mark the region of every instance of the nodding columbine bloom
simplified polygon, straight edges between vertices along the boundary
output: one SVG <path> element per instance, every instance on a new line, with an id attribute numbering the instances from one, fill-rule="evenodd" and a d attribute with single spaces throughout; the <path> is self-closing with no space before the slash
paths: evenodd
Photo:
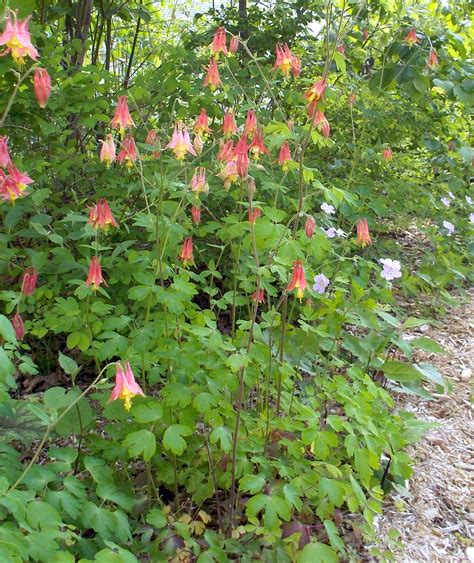
<path id="1" fill-rule="evenodd" d="M 244 128 L 244 133 L 249 139 L 253 137 L 258 130 L 257 118 L 255 111 L 251 109 L 247 112 L 245 125 Z"/>
<path id="2" fill-rule="evenodd" d="M 188 237 L 184 239 L 181 252 L 180 257 L 183 263 L 184 268 L 189 264 L 194 264 L 193 249 L 193 241 L 192 237 Z"/>
<path id="3" fill-rule="evenodd" d="M 12 319 L 11 322 L 14 329 L 17 340 L 21 340 L 24 338 L 25 332 L 24 323 L 22 318 L 20 314 L 17 312 Z"/>
<path id="4" fill-rule="evenodd" d="M 120 151 L 116 160 L 120 163 L 125 163 L 126 167 L 131 167 L 133 162 L 137 161 L 137 150 L 134 138 L 129 135 L 124 140 Z"/>
<path id="5" fill-rule="evenodd" d="M 235 148 L 232 140 L 228 140 L 220 146 L 219 152 L 217 156 L 217 160 L 224 162 L 228 162 L 235 158 Z"/>
<path id="6" fill-rule="evenodd" d="M 91 286 L 92 290 L 96 291 L 102 283 L 106 284 L 102 274 L 101 266 L 100 265 L 99 259 L 96 255 L 92 257 L 90 262 L 87 280 L 86 281 L 86 286 Z"/>
<path id="7" fill-rule="evenodd" d="M 27 195 L 25 191 L 27 186 L 34 181 L 25 173 L 20 172 L 16 166 L 11 163 L 8 167 L 8 171 L 9 175 L 7 177 L 0 169 L 0 197 L 6 200 L 10 200 L 13 204 L 16 199 Z"/>
<path id="8" fill-rule="evenodd" d="M 237 163 L 233 160 L 229 160 L 225 165 L 219 174 L 219 177 L 223 180 L 225 189 L 228 189 L 233 182 L 237 181 L 239 176 L 237 170 Z"/>
<path id="9" fill-rule="evenodd" d="M 94 205 L 90 211 L 89 217 L 87 223 L 96 229 L 107 231 L 110 226 L 119 227 L 113 216 L 106 199 L 102 198 Z"/>
<path id="10" fill-rule="evenodd" d="M 178 123 L 173 132 L 171 140 L 165 148 L 171 148 L 177 160 L 183 160 L 188 152 L 193 155 L 198 156 L 191 142 L 187 128 L 181 123 Z"/>
<path id="11" fill-rule="evenodd" d="M 194 126 L 194 131 L 197 135 L 201 135 L 212 132 L 208 124 L 208 117 L 206 109 L 202 108 L 199 116 L 198 117 Z"/>
<path id="12" fill-rule="evenodd" d="M 356 95 L 352 93 L 348 95 L 348 101 L 349 105 L 353 105 L 356 101 Z"/>
<path id="13" fill-rule="evenodd" d="M 159 139 L 157 135 L 157 130 L 155 129 L 151 129 L 147 134 L 145 142 L 148 145 L 155 148 L 158 147 Z M 151 154 L 156 158 L 159 158 L 161 154 L 160 151 L 156 150 Z"/>
<path id="14" fill-rule="evenodd" d="M 105 162 L 106 166 L 110 167 L 111 163 L 115 162 L 116 158 L 116 149 L 114 141 L 112 134 L 107 134 L 106 139 L 100 141 L 102 145 L 100 153 L 100 158 L 101 162 Z"/>
<path id="15" fill-rule="evenodd" d="M 258 303 L 265 303 L 265 293 L 264 289 L 260 289 L 253 292 L 251 297 L 253 302 Z"/>
<path id="16" fill-rule="evenodd" d="M 199 206 L 193 205 L 191 211 L 192 220 L 195 225 L 199 225 L 201 221 L 201 210 Z"/>
<path id="17" fill-rule="evenodd" d="M 313 237 L 316 223 L 314 218 L 312 216 L 308 216 L 306 220 L 304 228 L 305 228 L 305 233 L 309 240 Z"/>
<path id="18" fill-rule="evenodd" d="M 288 163 L 292 161 L 291 153 L 288 141 L 285 141 L 281 147 L 280 146 L 278 162 L 281 167 L 282 167 L 283 171 L 287 171 L 289 167 L 288 168 Z"/>
<path id="19" fill-rule="evenodd" d="M 313 114 L 313 123 L 321 132 L 324 137 L 327 138 L 330 136 L 330 125 L 327 119 L 324 114 L 320 109 L 316 109 L 316 110 Z"/>
<path id="20" fill-rule="evenodd" d="M 200 155 L 202 152 L 204 146 L 204 142 L 201 136 L 197 134 L 196 134 L 193 141 L 193 146 L 197 154 Z"/>
<path id="21" fill-rule="evenodd" d="M 372 244 L 372 240 L 370 236 L 368 222 L 366 218 L 361 218 L 357 220 L 357 236 L 356 240 L 357 244 L 360 244 L 364 246 Z"/>
<path id="22" fill-rule="evenodd" d="M 38 274 L 34 267 L 28 267 L 24 272 L 22 278 L 21 293 L 26 296 L 30 296 L 34 293 L 36 286 Z"/>
<path id="23" fill-rule="evenodd" d="M 22 21 L 18 20 L 15 12 L 10 11 L 6 21 L 6 25 L 4 30 L 0 35 L 0 46 L 4 44 L 5 48 L 0 54 L 0 57 L 11 53 L 14 61 L 22 66 L 25 62 L 25 56 L 29 56 L 33 60 L 37 60 L 39 55 L 38 52 L 31 42 L 31 37 L 28 29 L 30 17 Z"/>
<path id="24" fill-rule="evenodd" d="M 35 95 L 38 102 L 41 108 L 45 107 L 50 96 L 51 90 L 51 79 L 46 69 L 42 68 L 36 68 L 33 79 Z"/>
<path id="25" fill-rule="evenodd" d="M 226 38 L 226 31 L 224 27 L 218 27 L 214 35 L 213 41 L 210 47 L 212 54 L 218 57 L 220 52 L 221 52 L 227 55 Z"/>
<path id="26" fill-rule="evenodd" d="M 283 73 L 285 77 L 288 77 L 291 70 L 293 73 L 294 77 L 298 77 L 300 73 L 300 66 L 301 68 L 300 60 L 292 54 L 289 48 L 287 43 L 283 44 L 285 45 L 276 44 L 276 60 L 273 69 L 279 69 Z"/>
<path id="27" fill-rule="evenodd" d="M 237 132 L 237 128 L 233 112 L 227 110 L 225 114 L 224 114 L 222 131 L 225 137 L 230 137 Z"/>
<path id="28" fill-rule="evenodd" d="M 393 260 L 388 258 L 386 259 L 382 259 L 379 261 L 383 264 L 383 268 L 381 272 L 380 276 L 388 281 L 391 281 L 402 276 L 400 262 L 397 260 Z"/>
<path id="29" fill-rule="evenodd" d="M 236 145 L 235 150 L 237 169 L 238 175 L 243 178 L 247 177 L 248 173 L 249 161 L 248 151 L 249 149 L 246 137 L 244 133 L 239 140 Z"/>
<path id="30" fill-rule="evenodd" d="M 321 78 L 320 80 L 316 81 L 313 85 L 305 94 L 305 98 L 311 103 L 321 100 L 324 96 L 327 84 L 325 79 Z"/>
<path id="31" fill-rule="evenodd" d="M 264 129 L 260 128 L 254 135 L 251 143 L 249 149 L 255 159 L 258 160 L 260 154 L 265 154 L 269 152 L 267 148 L 264 143 L 264 135 L 263 130 Z"/>
<path id="32" fill-rule="evenodd" d="M 258 218 L 260 218 L 262 213 L 261 209 L 257 208 L 253 208 L 248 210 L 248 220 L 250 224 L 255 224 Z"/>
<path id="33" fill-rule="evenodd" d="M 342 54 L 345 54 L 345 46 L 344 44 L 340 44 L 336 47 L 336 51 Z"/>
<path id="34" fill-rule="evenodd" d="M 389 148 L 385 148 L 382 154 L 383 161 L 384 160 L 391 160 L 393 157 L 393 153 L 391 149 Z"/>
<path id="35" fill-rule="evenodd" d="M 439 63 L 436 51 L 434 48 L 431 48 L 430 51 L 427 61 L 427 66 L 431 68 L 438 67 Z"/>
<path id="36" fill-rule="evenodd" d="M 144 397 L 146 396 L 136 381 L 129 362 L 125 361 L 123 369 L 120 363 L 116 363 L 116 368 L 115 385 L 112 391 L 108 402 L 118 399 L 124 400 L 124 406 L 127 411 L 130 410 L 132 402 L 132 398 L 137 395 Z"/>
<path id="37" fill-rule="evenodd" d="M 130 114 L 128 106 L 127 96 L 120 96 L 118 100 L 118 104 L 113 119 L 112 117 L 111 124 L 112 128 L 118 129 L 122 136 L 127 128 L 134 128 L 135 124 Z"/>
<path id="38" fill-rule="evenodd" d="M 412 28 L 405 37 L 404 40 L 408 45 L 412 46 L 419 42 L 419 40 L 417 37 L 417 33 L 416 28 Z"/>
<path id="39" fill-rule="evenodd" d="M 4 136 L 0 136 L 0 168 L 6 168 L 11 164 L 11 160 L 8 149 L 8 137 Z"/>
<path id="40" fill-rule="evenodd" d="M 366 27 L 363 31 L 363 40 L 366 41 L 368 40 L 369 36 L 369 31 Z"/>
<path id="41" fill-rule="evenodd" d="M 238 51 L 239 45 L 239 38 L 236 36 L 232 36 L 230 40 L 229 47 L 229 54 L 234 54 Z"/>
<path id="42" fill-rule="evenodd" d="M 209 86 L 212 92 L 218 87 L 222 85 L 222 83 L 219 74 L 217 63 L 216 59 L 211 59 L 211 60 L 207 69 L 207 73 L 203 83 L 205 87 Z"/>
<path id="43" fill-rule="evenodd" d="M 209 186 L 206 180 L 206 169 L 203 167 L 199 167 L 195 169 L 192 179 L 190 184 L 191 190 L 198 195 L 203 192 L 203 193 L 208 194 L 209 192 Z"/>
<path id="44" fill-rule="evenodd" d="M 287 291 L 291 291 L 296 288 L 296 294 L 297 298 L 301 300 L 304 294 L 307 284 L 303 267 L 301 259 L 294 261 L 292 277 L 287 287 Z"/>

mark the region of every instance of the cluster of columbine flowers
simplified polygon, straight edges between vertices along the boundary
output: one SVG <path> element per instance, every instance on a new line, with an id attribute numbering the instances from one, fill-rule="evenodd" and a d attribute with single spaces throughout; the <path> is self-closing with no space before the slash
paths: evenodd
<path id="1" fill-rule="evenodd" d="M 32 43 L 29 31 L 29 17 L 22 21 L 17 18 L 16 12 L 8 11 L 7 18 L 4 31 L 0 34 L 0 45 L 5 47 L 0 56 L 4 56 L 10 53 L 17 64 L 24 66 L 27 55 L 34 61 L 38 60 L 39 53 Z M 20 172 L 16 165 L 12 162 L 8 147 L 8 137 L 0 135 L 0 198 L 14 203 L 19 198 L 27 195 L 26 187 L 34 182 L 26 172 Z M 51 79 L 46 69 L 38 67 L 34 70 L 33 81 L 35 96 L 40 106 L 45 107 L 51 93 Z"/>

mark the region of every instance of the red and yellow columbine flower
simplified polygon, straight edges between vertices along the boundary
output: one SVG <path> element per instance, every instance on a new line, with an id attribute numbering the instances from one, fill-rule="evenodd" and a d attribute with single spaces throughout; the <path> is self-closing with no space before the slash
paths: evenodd
<path id="1" fill-rule="evenodd" d="M 311 103 L 321 100 L 324 96 L 327 84 L 326 85 L 326 80 L 321 78 L 320 80 L 316 81 L 313 85 L 305 94 L 305 98 Z"/>
<path id="2" fill-rule="evenodd" d="M 192 237 L 188 237 L 184 239 L 180 256 L 183 263 L 184 268 L 189 264 L 194 264 L 193 249 L 193 241 Z"/>
<path id="3" fill-rule="evenodd" d="M 248 173 L 249 162 L 249 158 L 248 153 L 249 149 L 246 136 L 243 134 L 237 143 L 235 149 L 236 162 L 238 175 L 243 178 L 247 177 Z"/>
<path id="4" fill-rule="evenodd" d="M 336 47 L 336 51 L 342 54 L 345 54 L 345 46 L 344 44 L 340 44 Z"/>
<path id="5" fill-rule="evenodd" d="M 363 246 L 373 244 L 370 236 L 368 222 L 366 218 L 362 218 L 357 220 L 357 238 L 356 240 L 357 244 L 361 244 Z"/>
<path id="6" fill-rule="evenodd" d="M 404 40 L 409 46 L 412 46 L 419 42 L 419 40 L 417 37 L 417 33 L 416 28 L 412 28 L 405 37 Z"/>
<path id="7" fill-rule="evenodd" d="M 250 224 L 255 224 L 258 218 L 260 218 L 262 213 L 261 209 L 257 208 L 252 208 L 254 209 L 249 209 L 248 214 L 248 220 Z"/>
<path id="8" fill-rule="evenodd" d="M 239 176 L 237 170 L 237 163 L 233 160 L 229 160 L 225 165 L 219 174 L 219 177 L 223 180 L 225 189 L 228 189 L 233 182 L 237 181 Z"/>
<path id="9" fill-rule="evenodd" d="M 313 123 L 321 132 L 324 137 L 328 138 L 330 134 L 330 125 L 327 119 L 324 114 L 320 109 L 316 109 L 316 111 L 309 117 L 313 117 Z"/>
<path id="10" fill-rule="evenodd" d="M 105 198 L 101 198 L 98 203 L 94 205 L 90 212 L 88 221 L 87 223 L 96 229 L 100 229 L 106 231 L 111 226 L 118 227 L 118 225 L 114 218 L 107 202 Z"/>
<path id="11" fill-rule="evenodd" d="M 280 146 L 278 161 L 279 165 L 282 167 L 283 171 L 287 171 L 288 169 L 288 163 L 292 161 L 292 159 L 289 145 L 288 141 L 285 141 L 281 147 Z"/>
<path id="12" fill-rule="evenodd" d="M 9 154 L 8 145 L 8 137 L 4 136 L 0 136 L 0 168 L 7 168 L 11 163 L 11 159 Z"/>
<path id="13" fill-rule="evenodd" d="M 24 323 L 22 318 L 20 314 L 17 312 L 11 321 L 17 340 L 21 340 L 24 338 L 25 332 Z"/>
<path id="14" fill-rule="evenodd" d="M 279 69 L 283 73 L 285 77 L 289 76 L 290 71 L 292 71 L 294 76 L 298 77 L 300 73 L 300 61 L 297 57 L 293 56 L 286 42 L 284 45 L 276 44 L 276 60 L 273 69 Z"/>
<path id="15" fill-rule="evenodd" d="M 316 223 L 314 218 L 312 216 L 308 216 L 306 220 L 304 228 L 305 228 L 305 233 L 309 240 L 313 237 Z"/>
<path id="16" fill-rule="evenodd" d="M 51 79 L 46 69 L 42 68 L 36 68 L 35 70 L 33 79 L 35 95 L 38 102 L 41 108 L 45 107 L 50 96 L 51 90 Z"/>
<path id="17" fill-rule="evenodd" d="M 385 148 L 382 154 L 383 161 L 384 160 L 391 160 L 393 157 L 393 153 L 391 149 L 389 148 Z"/>
<path id="18" fill-rule="evenodd" d="M 246 120 L 244 128 L 244 135 L 247 135 L 248 139 L 252 138 L 257 131 L 258 129 L 257 119 L 255 111 L 251 109 L 247 113 Z"/>
<path id="19" fill-rule="evenodd" d="M 438 67 L 439 63 L 436 51 L 434 48 L 431 48 L 430 51 L 427 61 L 427 66 L 431 68 Z"/>
<path id="20" fill-rule="evenodd" d="M 209 121 L 206 109 L 202 108 L 199 116 L 198 117 L 194 126 L 194 132 L 198 135 L 202 135 L 207 134 L 212 132 L 209 126 Z"/>
<path id="21" fill-rule="evenodd" d="M 39 55 L 38 52 L 31 42 L 31 37 L 28 29 L 30 17 L 22 21 L 18 20 L 15 12 L 10 11 L 7 17 L 5 29 L 0 36 L 0 46 L 4 44 L 5 48 L 0 54 L 1 57 L 11 52 L 14 61 L 21 65 L 25 63 L 25 57 L 28 56 L 33 60 L 37 60 Z"/>
<path id="22" fill-rule="evenodd" d="M 239 38 L 236 36 L 232 36 L 230 40 L 229 47 L 229 54 L 234 54 L 238 51 L 239 45 Z"/>
<path id="23" fill-rule="evenodd" d="M 19 198 L 27 195 L 25 191 L 27 186 L 34 181 L 25 173 L 20 172 L 16 166 L 11 163 L 8 167 L 8 176 L 0 169 L 0 196 L 5 200 L 9 200 L 13 203 Z"/>
<path id="24" fill-rule="evenodd" d="M 251 299 L 256 303 L 265 303 L 265 293 L 264 289 L 258 289 L 260 290 L 255 290 L 252 294 Z"/>
<path id="25" fill-rule="evenodd" d="M 228 162 L 235 158 L 235 148 L 232 140 L 228 140 L 220 145 L 220 148 L 217 156 L 217 160 L 224 162 Z"/>
<path id="26" fill-rule="evenodd" d="M 263 130 L 264 129 L 260 128 L 254 135 L 251 143 L 249 149 L 255 159 L 257 160 L 261 154 L 265 154 L 269 152 L 267 148 L 264 143 L 264 137 Z"/>
<path id="27" fill-rule="evenodd" d="M 291 291 L 296 288 L 296 294 L 297 298 L 301 300 L 304 294 L 307 284 L 303 267 L 301 259 L 294 262 L 292 277 L 287 287 L 287 291 Z"/>
<path id="28" fill-rule="evenodd" d="M 93 256 L 90 262 L 87 280 L 86 281 L 86 285 L 87 287 L 91 286 L 93 291 L 96 291 L 102 283 L 106 284 L 104 279 L 102 275 L 102 272 L 98 256 Z"/>
<path id="29" fill-rule="evenodd" d="M 34 267 L 28 267 L 24 272 L 22 278 L 21 293 L 26 296 L 30 296 L 34 293 L 36 286 L 38 274 Z"/>
<path id="30" fill-rule="evenodd" d="M 225 137 L 230 137 L 237 132 L 237 128 L 233 112 L 227 110 L 225 114 L 224 114 L 222 131 Z"/>
<path id="31" fill-rule="evenodd" d="M 195 156 L 198 156 L 191 142 L 187 128 L 181 123 L 178 123 L 174 130 L 171 140 L 165 148 L 168 149 L 168 148 L 172 149 L 176 159 L 183 160 L 188 152 Z"/>
<path id="32" fill-rule="evenodd" d="M 129 135 L 124 140 L 120 151 L 116 160 L 120 163 L 125 163 L 127 167 L 131 167 L 133 162 L 137 161 L 137 150 L 134 138 Z"/>
<path id="33" fill-rule="evenodd" d="M 129 362 L 125 361 L 123 369 L 120 363 L 116 363 L 116 369 L 115 384 L 108 402 L 119 399 L 124 400 L 124 406 L 127 411 L 130 410 L 132 402 L 132 398 L 138 395 L 145 397 L 144 393 L 136 381 Z"/>
<path id="34" fill-rule="evenodd" d="M 218 57 L 220 52 L 221 52 L 227 55 L 226 38 L 226 31 L 224 27 L 219 27 L 214 34 L 213 41 L 210 47 L 211 52 L 214 56 Z"/>
<path id="35" fill-rule="evenodd" d="M 158 147 L 159 138 L 158 138 L 156 129 L 151 129 L 147 134 L 145 142 L 148 145 L 155 148 Z M 153 156 L 153 157 L 158 158 L 160 157 L 160 151 L 156 150 L 152 152 Z"/>
<path id="36" fill-rule="evenodd" d="M 193 205 L 191 211 L 192 220 L 195 225 L 199 225 L 201 221 L 201 210 L 199 206 Z"/>
<path id="37" fill-rule="evenodd" d="M 135 124 L 130 114 L 128 106 L 127 96 L 120 96 L 118 100 L 118 104 L 113 118 L 112 117 L 111 124 L 112 128 L 118 129 L 122 135 L 127 128 L 134 128 Z"/>
<path id="38" fill-rule="evenodd" d="M 216 59 L 211 59 L 208 67 L 207 68 L 207 73 L 203 83 L 205 87 L 209 86 L 212 92 L 218 87 L 222 85 L 222 83 L 219 74 L 217 63 Z"/>
<path id="39" fill-rule="evenodd" d="M 116 149 L 114 141 L 112 134 L 107 134 L 106 139 L 100 141 L 102 145 L 100 153 L 100 158 L 101 162 L 105 162 L 106 166 L 109 167 L 116 159 Z"/>
<path id="40" fill-rule="evenodd" d="M 203 167 L 199 167 L 195 169 L 192 179 L 190 184 L 191 190 L 198 195 L 203 192 L 203 193 L 208 194 L 209 192 L 209 186 L 206 180 L 206 169 Z"/>

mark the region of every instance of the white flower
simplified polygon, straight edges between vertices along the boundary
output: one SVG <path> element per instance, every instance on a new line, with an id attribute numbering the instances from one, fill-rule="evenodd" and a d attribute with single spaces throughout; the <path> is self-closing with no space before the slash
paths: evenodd
<path id="1" fill-rule="evenodd" d="M 469 218 L 471 223 L 474 223 L 474 213 L 470 213 Z"/>
<path id="2" fill-rule="evenodd" d="M 465 198 L 466 202 L 471 205 L 472 205 L 472 199 L 471 197 L 466 195 Z"/>
<path id="3" fill-rule="evenodd" d="M 449 207 L 451 205 L 451 201 L 448 198 L 444 197 L 442 199 L 441 197 L 441 202 L 447 207 Z"/>
<path id="4" fill-rule="evenodd" d="M 448 194 L 448 195 L 453 201 L 455 198 L 455 197 L 453 193 L 454 192 L 449 191 Z"/>
<path id="5" fill-rule="evenodd" d="M 347 235 L 343 230 L 339 228 L 339 229 L 336 230 L 337 237 L 338 236 L 342 238 L 348 237 L 347 236 Z"/>
<path id="6" fill-rule="evenodd" d="M 400 278 L 402 276 L 401 269 L 400 261 L 387 258 L 386 259 L 382 259 L 379 261 L 383 264 L 383 268 L 381 272 L 380 276 L 388 281 L 391 281 L 396 278 Z"/>
<path id="7" fill-rule="evenodd" d="M 448 236 L 450 236 L 454 233 L 455 229 L 454 225 L 448 221 L 444 220 L 443 221 L 443 226 L 448 232 Z"/>
<path id="8" fill-rule="evenodd" d="M 333 205 L 327 204 L 326 202 L 322 204 L 321 205 L 320 207 L 322 211 L 329 215 L 335 213 L 335 209 Z"/>

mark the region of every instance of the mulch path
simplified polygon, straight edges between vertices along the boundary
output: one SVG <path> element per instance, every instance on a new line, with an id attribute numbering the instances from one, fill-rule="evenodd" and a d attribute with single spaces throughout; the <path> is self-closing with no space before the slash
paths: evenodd
<path id="1" fill-rule="evenodd" d="M 436 423 L 437 427 L 430 429 L 421 441 L 409 448 L 408 452 L 415 460 L 413 477 L 407 482 L 408 495 L 395 493 L 388 499 L 383 515 L 377 522 L 379 549 L 388 549 L 392 551 L 397 562 L 409 563 L 420 562 L 474 562 L 474 505 L 473 501 L 474 465 L 474 445 L 472 439 L 474 435 L 473 405 L 471 398 L 474 351 L 474 292 L 470 292 L 470 301 L 453 309 L 435 326 L 423 326 L 410 331 L 409 335 L 428 336 L 445 348 L 447 354 L 441 355 L 418 352 L 413 361 L 428 361 L 437 367 L 452 387 L 451 391 L 440 396 L 431 391 L 436 400 L 427 400 L 411 395 L 396 394 L 397 408 L 413 412 L 419 418 Z M 389 532 L 394 529 L 400 534 L 397 540 L 391 539 Z"/>

